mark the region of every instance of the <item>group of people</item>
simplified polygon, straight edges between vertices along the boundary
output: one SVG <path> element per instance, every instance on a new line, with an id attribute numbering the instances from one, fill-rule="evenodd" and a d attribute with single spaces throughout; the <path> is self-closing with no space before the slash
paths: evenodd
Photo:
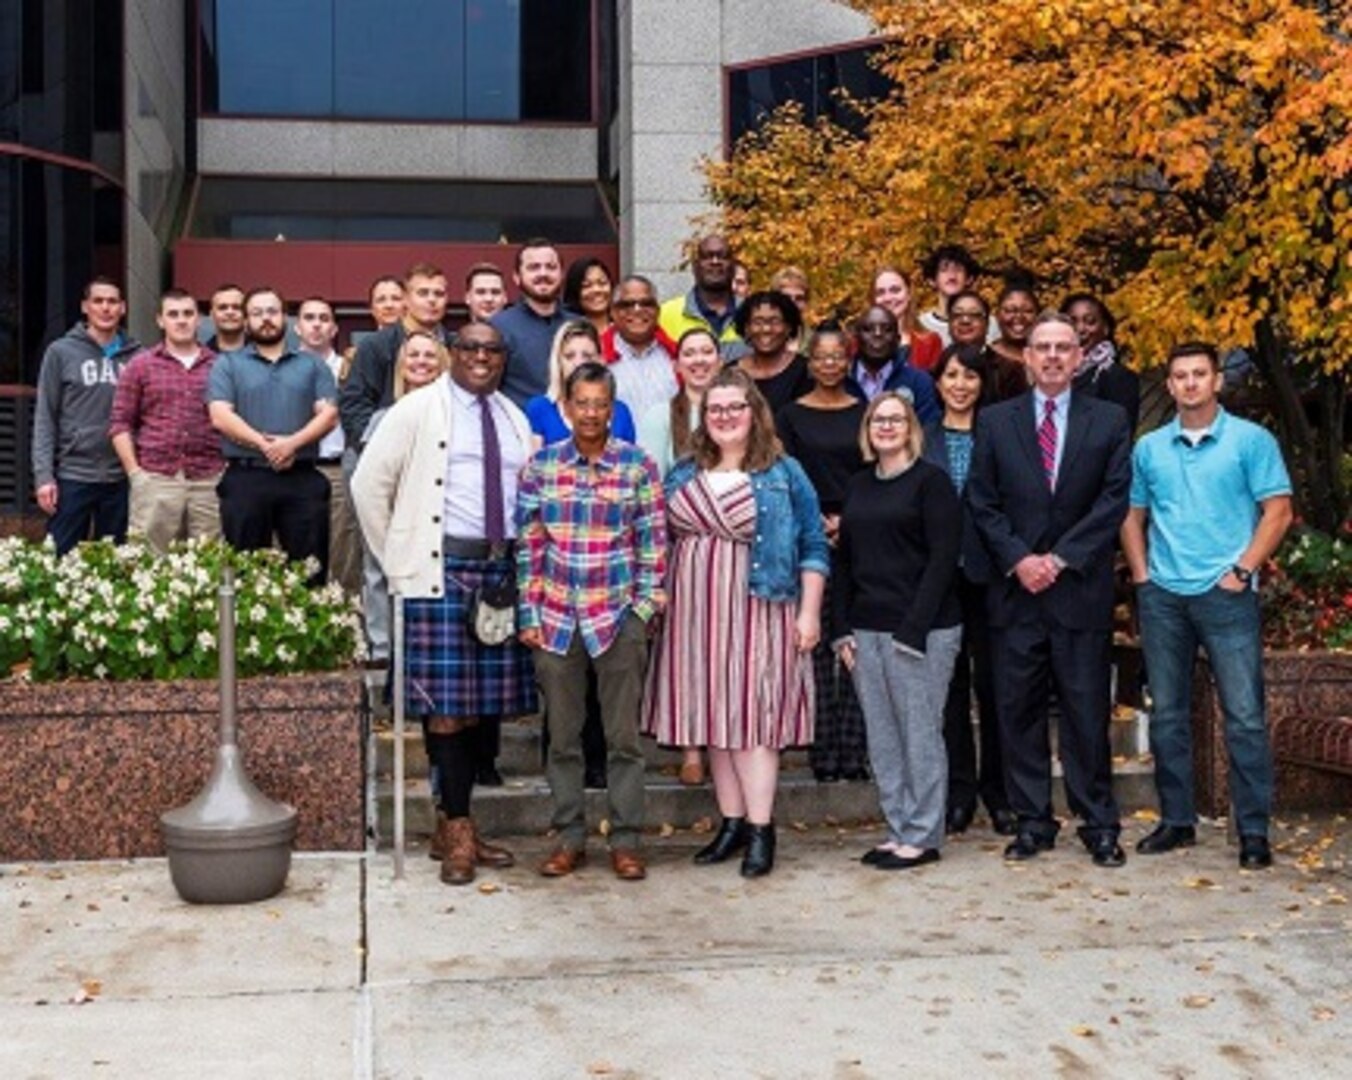
<path id="1" fill-rule="evenodd" d="M 142 351 L 121 332 L 122 296 L 109 281 L 90 283 L 78 327 L 47 352 L 39 382 L 33 470 L 59 551 L 94 531 L 118 536 L 130 524 L 158 544 L 216 529 L 242 549 L 275 543 L 361 590 L 372 655 L 388 658 L 390 596 L 404 604 L 406 712 L 422 719 L 435 782 L 442 880 L 460 885 L 514 857 L 479 834 L 470 806 L 475 783 L 493 783 L 499 721 L 543 709 L 557 844 L 538 871 L 564 877 L 586 861 L 585 787 L 607 787 L 611 870 L 624 881 L 645 878 L 643 734 L 683 751 L 682 781 L 700 783 L 706 757 L 722 822 L 695 862 L 739 861 L 744 877 L 767 875 L 775 864 L 774 808 L 781 750 L 806 745 L 818 780 L 874 779 L 887 833 L 861 860 L 884 871 L 932 864 L 983 803 L 1011 861 L 1034 858 L 1053 847 L 1051 721 L 1080 840 L 1097 866 L 1123 864 L 1108 737 L 1115 565 L 1121 553 L 1137 589 L 1162 819 L 1137 850 L 1155 854 L 1195 842 L 1188 701 L 1192 657 L 1200 643 L 1211 657 L 1226 718 L 1242 867 L 1268 866 L 1272 770 L 1262 698 L 1257 574 L 1291 521 L 1290 482 L 1272 436 L 1220 407 L 1220 357 L 1207 343 L 1181 343 L 1169 357 L 1166 383 L 1179 415 L 1135 444 L 1139 383 L 1117 354 L 1111 314 L 1099 298 L 1080 293 L 1045 311 L 1028 276 L 1007 275 L 993 309 L 976 286 L 980 267 L 963 247 L 941 247 L 922 269 L 938 303 L 917 313 L 911 279 L 893 265 L 878 269 L 862 313 L 807 329 L 808 277 L 786 266 L 757 291 L 742 283 L 726 238 L 711 234 L 693 245 L 691 290 L 662 303 L 650 279 L 615 276 L 595 258 L 565 268 L 549 240 L 528 240 L 515 254 L 513 304 L 502 269 L 479 263 L 465 278 L 468 323 L 450 333 L 446 274 L 427 264 L 371 286 L 376 331 L 338 355 L 332 305 L 313 297 L 297 305 L 294 350 L 277 290 L 220 288 L 209 301 L 217 337 L 199 345 L 195 300 L 173 289 L 160 300 L 161 344 Z"/>

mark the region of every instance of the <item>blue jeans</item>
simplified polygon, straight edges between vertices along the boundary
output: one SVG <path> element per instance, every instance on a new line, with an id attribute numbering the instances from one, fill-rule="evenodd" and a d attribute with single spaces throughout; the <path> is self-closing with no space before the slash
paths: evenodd
<path id="1" fill-rule="evenodd" d="M 1217 587 L 1195 597 L 1175 594 L 1148 582 L 1137 590 L 1143 653 L 1153 706 L 1149 730 L 1163 823 L 1188 827 L 1196 821 L 1193 780 L 1191 697 L 1193 666 L 1198 645 L 1204 649 L 1215 679 L 1224 719 L 1224 732 L 1229 758 L 1230 791 L 1239 834 L 1267 836 L 1273 789 L 1273 768 L 1265 709 L 1258 593 L 1249 589 L 1236 594 Z"/>
<path id="2" fill-rule="evenodd" d="M 127 480 L 112 482 L 90 482 L 59 478 L 56 512 L 48 519 L 47 532 L 53 539 L 58 557 L 63 555 L 83 540 L 110 538 L 117 544 L 125 543 L 127 533 L 129 510 L 129 485 Z"/>

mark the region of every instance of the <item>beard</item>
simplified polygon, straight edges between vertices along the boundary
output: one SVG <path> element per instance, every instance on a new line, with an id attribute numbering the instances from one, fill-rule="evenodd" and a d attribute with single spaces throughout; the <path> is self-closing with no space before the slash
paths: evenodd
<path id="1" fill-rule="evenodd" d="M 249 331 L 249 338 L 255 343 L 265 345 L 274 345 L 281 341 L 285 338 L 286 331 L 284 325 L 266 325 L 256 329 L 251 327 Z"/>

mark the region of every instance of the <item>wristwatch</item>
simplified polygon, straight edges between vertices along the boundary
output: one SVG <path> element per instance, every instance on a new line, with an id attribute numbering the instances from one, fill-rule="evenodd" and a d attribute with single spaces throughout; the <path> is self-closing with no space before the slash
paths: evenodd
<path id="1" fill-rule="evenodd" d="M 1251 583 L 1254 575 L 1254 571 L 1238 564 L 1231 567 L 1233 575 L 1244 585 L 1248 587 Z"/>

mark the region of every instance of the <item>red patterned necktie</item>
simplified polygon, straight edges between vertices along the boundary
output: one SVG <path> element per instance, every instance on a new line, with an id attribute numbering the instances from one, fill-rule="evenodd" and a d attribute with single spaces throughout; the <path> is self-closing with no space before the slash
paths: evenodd
<path id="1" fill-rule="evenodd" d="M 1054 399 L 1047 399 L 1044 403 L 1044 415 L 1037 431 L 1043 466 L 1049 488 L 1054 490 L 1056 477 L 1056 456 L 1057 440 L 1056 403 Z"/>

